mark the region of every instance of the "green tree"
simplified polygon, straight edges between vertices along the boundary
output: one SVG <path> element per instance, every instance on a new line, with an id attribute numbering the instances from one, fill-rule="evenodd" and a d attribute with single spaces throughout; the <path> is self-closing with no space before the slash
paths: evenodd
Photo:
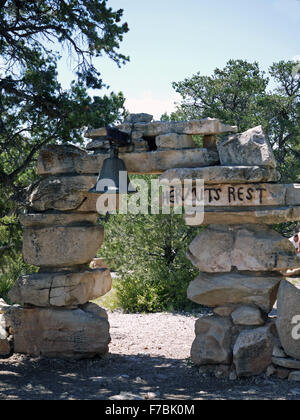
<path id="1" fill-rule="evenodd" d="M 197 234 L 199 230 L 186 225 L 182 215 L 178 215 L 172 210 L 170 214 L 151 214 L 150 199 L 148 206 L 149 214 L 122 214 L 110 215 L 108 219 L 102 218 L 101 222 L 105 227 L 105 241 L 99 254 L 118 275 L 118 280 L 114 283 L 119 304 L 127 312 L 152 312 L 166 310 L 183 310 L 196 306 L 187 299 L 186 291 L 190 281 L 196 277 L 198 271 L 186 257 L 187 248 Z M 148 182 L 149 200 L 150 198 L 150 182 L 153 176 L 134 176 L 132 180 L 138 178 Z"/>
<path id="2" fill-rule="evenodd" d="M 26 187 L 34 182 L 36 178 L 35 168 L 37 153 L 47 143 L 81 142 L 84 128 L 101 126 L 114 122 L 122 117 L 124 110 L 124 98 L 122 93 L 89 97 L 89 89 L 99 90 L 105 87 L 100 73 L 94 64 L 95 58 L 106 55 L 120 67 L 129 59 L 118 51 L 124 35 L 129 29 L 127 23 L 121 23 L 123 9 L 114 11 L 107 4 L 107 0 L 38 0 L 34 1 L 0 0 L 0 193 L 0 260 L 1 268 L 0 275 L 4 276 L 8 260 L 17 260 L 21 247 L 20 232 L 16 216 L 19 203 L 23 204 Z M 74 61 L 74 79 L 68 89 L 63 89 L 58 80 L 58 72 L 57 67 L 63 51 Z"/>
<path id="3" fill-rule="evenodd" d="M 171 213 L 171 215 L 113 215 L 105 225 L 106 240 L 99 254 L 105 259 L 109 266 L 117 272 L 118 278 L 115 284 L 119 304 L 123 310 L 130 312 L 152 312 L 168 310 L 186 310 L 195 306 L 187 299 L 186 292 L 190 281 L 195 278 L 198 271 L 190 262 L 186 256 L 187 247 L 192 241 L 197 233 L 197 229 L 191 228 L 186 226 L 182 216 Z"/>
<path id="4" fill-rule="evenodd" d="M 203 76 L 199 73 L 180 82 L 174 82 L 173 87 L 182 97 L 182 101 L 175 115 L 171 116 L 173 120 L 178 113 L 180 119 L 196 119 L 210 117 L 218 118 L 222 121 L 226 123 L 238 126 L 241 131 L 262 123 L 260 112 L 259 102 L 265 95 L 267 86 L 269 81 L 264 72 L 260 71 L 258 63 L 251 63 L 241 60 L 230 60 L 227 64 L 224 69 L 216 69 L 212 76 Z"/>
<path id="5" fill-rule="evenodd" d="M 261 104 L 263 115 L 264 113 L 265 128 L 275 153 L 283 181 L 291 181 L 300 180 L 300 84 L 300 75 L 298 72 L 299 64 L 291 61 L 286 62 L 282 61 L 274 64 L 270 67 L 270 73 L 276 84 L 274 91 L 269 93 L 262 99 Z"/>

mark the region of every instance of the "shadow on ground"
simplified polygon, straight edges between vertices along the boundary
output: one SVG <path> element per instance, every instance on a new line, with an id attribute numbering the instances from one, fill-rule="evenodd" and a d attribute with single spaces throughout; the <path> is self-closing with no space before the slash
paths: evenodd
<path id="1" fill-rule="evenodd" d="M 70 399 L 81 400 L 134 400 L 145 399 L 170 400 L 174 399 L 187 400 L 193 400 L 202 399 L 206 400 L 225 399 L 243 400 L 256 399 L 300 399 L 300 384 L 268 378 L 264 376 L 240 380 L 234 382 L 215 378 L 209 375 L 203 376 L 196 367 L 190 366 L 188 362 L 160 357 L 151 357 L 143 355 L 128 356 L 113 354 L 101 360 L 96 360 L 72 362 L 67 361 L 44 359 L 34 359 L 23 356 L 14 356 L 9 359 L 0 359 L 0 400 L 66 400 Z"/>

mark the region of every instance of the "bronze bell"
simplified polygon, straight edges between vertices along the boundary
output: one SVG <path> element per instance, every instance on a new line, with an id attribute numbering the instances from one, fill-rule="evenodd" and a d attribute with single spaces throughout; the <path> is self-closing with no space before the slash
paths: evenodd
<path id="1" fill-rule="evenodd" d="M 130 182 L 124 161 L 118 157 L 118 148 L 113 147 L 110 152 L 110 157 L 104 160 L 102 168 L 96 183 L 95 187 L 90 190 L 89 189 L 89 193 L 102 194 L 131 194 L 137 192 Z M 126 179 L 120 181 L 120 172 L 126 172 Z"/>

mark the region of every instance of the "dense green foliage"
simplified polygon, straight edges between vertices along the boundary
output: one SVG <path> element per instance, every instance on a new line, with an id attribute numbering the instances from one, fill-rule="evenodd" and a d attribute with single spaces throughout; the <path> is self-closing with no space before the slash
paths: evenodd
<path id="1" fill-rule="evenodd" d="M 174 310 L 188 310 L 195 306 L 187 298 L 186 293 L 189 282 L 196 276 L 197 271 L 186 257 L 186 249 L 197 233 L 197 229 L 185 226 L 182 216 L 173 214 L 169 215 L 113 215 L 105 225 L 106 233 L 105 243 L 100 252 L 101 257 L 105 258 L 109 266 L 117 271 L 119 278 L 115 283 L 116 291 L 119 304 L 124 310 L 130 312 Z"/>
<path id="2" fill-rule="evenodd" d="M 120 66 L 129 59 L 118 51 L 119 45 L 128 29 L 127 23 L 121 23 L 123 10 L 113 11 L 107 4 L 107 0 L 38 0 L 34 1 L 0 0 L 0 191 L 0 269 L 1 283 L 7 283 L 6 278 L 11 272 L 18 273 L 29 269 L 20 262 L 21 234 L 16 215 L 24 201 L 27 187 L 36 180 L 35 166 L 38 152 L 45 144 L 69 142 L 76 143 L 82 142 L 83 129 L 109 124 L 121 118 L 124 112 L 124 96 L 120 93 L 93 97 L 89 97 L 88 88 L 99 89 L 106 87 L 100 73 L 93 64 L 96 57 L 106 55 Z M 74 66 L 74 78 L 68 89 L 63 89 L 58 79 L 57 65 L 63 51 L 67 51 L 69 57 Z"/>

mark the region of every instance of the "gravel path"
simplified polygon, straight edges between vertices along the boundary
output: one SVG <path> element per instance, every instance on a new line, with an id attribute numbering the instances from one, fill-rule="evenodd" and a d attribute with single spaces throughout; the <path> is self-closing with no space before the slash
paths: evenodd
<path id="1" fill-rule="evenodd" d="M 163 357 L 177 360 L 189 358 L 191 346 L 194 339 L 194 328 L 197 317 L 176 314 L 162 313 L 144 315 L 140 314 L 132 315 L 134 314 L 110 313 L 109 317 L 111 329 L 112 342 L 110 346 L 110 351 L 112 354 L 137 355 L 139 354 L 151 357 Z"/>
<path id="2" fill-rule="evenodd" d="M 233 399 L 237 400 L 266 399 L 270 400 L 277 399 L 300 400 L 300 384 L 268 378 L 264 376 L 234 381 L 222 380 L 201 372 L 188 361 L 190 349 L 194 336 L 194 323 L 197 318 L 193 316 L 165 314 L 128 315 L 115 312 L 109 313 L 112 341 L 109 355 L 101 360 L 87 360 L 76 362 L 58 360 L 38 359 L 15 355 L 8 359 L 0 359 L 0 400 L 120 400 L 124 399 L 138 400 L 145 399 L 170 400 L 174 399 L 189 400 Z"/>

